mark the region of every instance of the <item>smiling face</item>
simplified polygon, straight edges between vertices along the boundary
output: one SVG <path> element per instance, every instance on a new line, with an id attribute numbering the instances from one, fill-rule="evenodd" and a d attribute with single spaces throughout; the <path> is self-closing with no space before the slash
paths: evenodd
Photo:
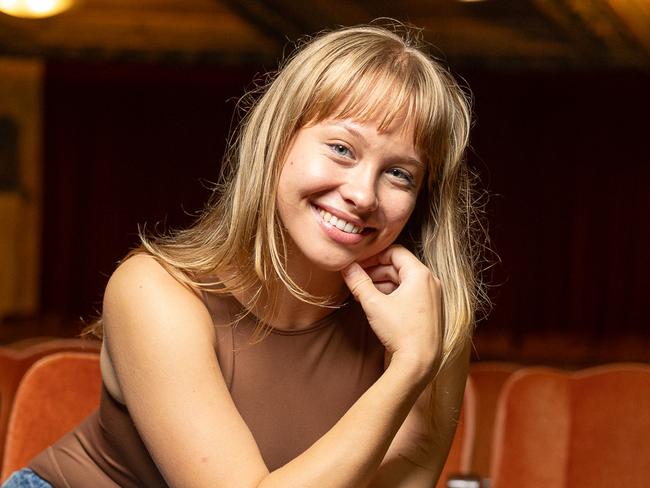
<path id="1" fill-rule="evenodd" d="M 424 167 L 414 146 L 412 133 L 396 122 L 382 132 L 377 130 L 378 123 L 371 121 L 363 123 L 347 119 L 326 119 L 320 122 L 304 127 L 297 132 L 284 160 L 278 184 L 277 209 L 286 232 L 290 263 L 314 267 L 327 271 L 339 271 L 354 261 L 360 261 L 378 253 L 393 243 L 407 222 L 414 208 L 418 192 L 424 178 Z"/>

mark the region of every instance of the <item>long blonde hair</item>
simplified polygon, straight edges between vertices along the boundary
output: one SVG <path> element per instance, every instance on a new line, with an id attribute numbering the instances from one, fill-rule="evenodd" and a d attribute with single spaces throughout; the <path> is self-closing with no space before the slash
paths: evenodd
<path id="1" fill-rule="evenodd" d="M 278 287 L 285 287 L 296 297 L 307 302 L 326 306 L 331 304 L 327 297 L 312 296 L 292 280 L 286 271 L 284 231 L 276 210 L 276 196 L 281 164 L 294 135 L 303 126 L 329 118 L 350 118 L 362 122 L 379 117 L 381 130 L 406 111 L 407 119 L 414 129 L 414 144 L 424 158 L 428 173 L 413 215 L 399 239 L 427 265 L 443 283 L 444 321 L 443 364 L 465 346 L 471 335 L 476 307 L 483 297 L 476 271 L 478 256 L 473 234 L 473 209 L 471 195 L 471 176 L 462 157 L 468 142 L 471 119 L 468 99 L 453 78 L 439 62 L 423 53 L 418 31 L 398 26 L 392 29 L 372 25 L 345 28 L 325 33 L 303 42 L 285 62 L 274 78 L 250 93 L 244 102 L 254 100 L 231 139 L 224 163 L 221 179 L 204 211 L 191 227 L 150 238 L 141 233 L 141 247 L 133 252 L 148 252 L 182 283 L 216 293 L 246 292 L 251 298 L 250 309 L 258 302 L 268 306 L 260 327 L 266 327 L 264 317 L 271 316 Z M 236 271 L 227 282 L 204 280 L 224 268 Z"/>

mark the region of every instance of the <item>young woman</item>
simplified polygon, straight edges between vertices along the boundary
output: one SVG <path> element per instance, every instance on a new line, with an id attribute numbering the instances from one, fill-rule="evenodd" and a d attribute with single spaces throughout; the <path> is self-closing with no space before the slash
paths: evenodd
<path id="1" fill-rule="evenodd" d="M 227 159 L 229 170 L 199 220 L 191 228 L 153 239 L 142 237 L 142 246 L 127 257 L 110 278 L 104 299 L 101 365 L 104 388 L 99 410 L 6 483 L 9 488 L 31 482 L 29 486 L 104 487 L 431 487 L 440 474 L 454 433 L 465 384 L 473 318 L 479 292 L 474 272 L 469 175 L 462 159 L 471 120 L 466 99 L 450 75 L 416 46 L 414 40 L 377 26 L 363 26 L 328 32 L 303 45 L 288 61 L 244 118 Z"/>

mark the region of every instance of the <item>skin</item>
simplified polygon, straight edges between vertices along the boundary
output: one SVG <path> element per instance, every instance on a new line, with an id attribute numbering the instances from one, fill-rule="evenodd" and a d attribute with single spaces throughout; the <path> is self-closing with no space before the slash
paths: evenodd
<path id="1" fill-rule="evenodd" d="M 320 296 L 346 296 L 349 292 L 339 272 L 355 261 L 360 262 L 378 254 L 392 244 L 410 217 L 424 176 L 424 168 L 412 141 L 412 132 L 402 124 L 396 123 L 383 132 L 378 132 L 374 123 L 361 124 L 352 120 L 328 119 L 306 127 L 298 131 L 286 156 L 278 185 L 277 209 L 288 236 L 288 270 L 293 279 L 310 292 Z M 277 323 L 286 327 L 297 328 L 314 322 L 330 311 L 319 307 L 306 307 L 287 292 L 280 301 L 288 306 L 286 313 L 279 311 Z M 338 242 L 323 232 L 323 223 L 314 208 L 326 210 L 364 229 L 360 241 L 352 244 Z M 384 265 L 369 270 L 383 291 L 392 290 L 395 276 L 393 267 Z"/>
<path id="2" fill-rule="evenodd" d="M 331 279 L 352 262 L 364 260 L 384 250 L 394 241 L 412 213 L 424 173 L 423 164 L 418 162 L 419 156 L 413 145 L 411 131 L 392 128 L 380 133 L 372 123 L 364 124 L 349 120 L 329 119 L 298 130 L 284 163 L 278 186 L 278 212 L 290 238 L 291 263 L 296 268 L 325 273 L 329 272 Z M 320 231 L 312 206 L 335 211 L 348 221 L 355 220 L 366 229 L 360 242 L 352 244 L 338 243 Z M 342 286 L 340 275 L 336 280 L 336 286 Z"/>
<path id="3" fill-rule="evenodd" d="M 441 430 L 433 440 L 425 427 L 427 388 L 438 368 L 441 344 L 441 284 L 422 263 L 402 246 L 390 246 L 411 215 L 423 173 L 410 132 L 397 129 L 379 133 L 372 121 L 362 124 L 349 121 L 327 121 L 299 130 L 288 152 L 279 181 L 278 211 L 289 236 L 289 273 L 311 293 L 341 295 L 351 292 L 363 307 L 372 328 L 386 348 L 389 359 L 384 373 L 333 427 L 308 450 L 284 466 L 269 474 L 255 441 L 232 402 L 214 353 L 215 337 L 211 317 L 198 295 L 176 281 L 152 258 L 140 254 L 120 265 L 109 281 L 104 300 L 105 343 L 102 352 L 102 372 L 107 387 L 113 396 L 124 401 L 147 447 L 170 486 L 189 487 L 219 486 L 260 487 L 326 486 L 331 487 L 430 487 L 436 480 L 450 444 L 467 372 L 465 354 L 438 376 Z M 370 229 L 352 244 L 340 242 L 320 224 L 312 204 L 327 205 Z M 327 310 L 306 304 L 287 296 L 281 299 L 277 322 L 289 328 L 298 328 L 318 320 Z"/>

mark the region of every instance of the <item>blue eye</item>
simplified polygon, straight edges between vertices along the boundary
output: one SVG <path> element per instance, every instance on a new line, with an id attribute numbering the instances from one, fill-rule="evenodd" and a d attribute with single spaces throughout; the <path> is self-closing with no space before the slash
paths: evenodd
<path id="1" fill-rule="evenodd" d="M 342 144 L 334 143 L 336 144 L 328 144 L 328 145 L 333 152 L 338 156 L 349 158 L 353 157 L 353 156 L 350 149 L 344 145 Z"/>
<path id="2" fill-rule="evenodd" d="M 390 168 L 387 172 L 392 176 L 393 176 L 406 182 L 410 185 L 414 185 L 414 180 L 412 176 L 406 171 L 403 170 L 399 168 Z"/>

